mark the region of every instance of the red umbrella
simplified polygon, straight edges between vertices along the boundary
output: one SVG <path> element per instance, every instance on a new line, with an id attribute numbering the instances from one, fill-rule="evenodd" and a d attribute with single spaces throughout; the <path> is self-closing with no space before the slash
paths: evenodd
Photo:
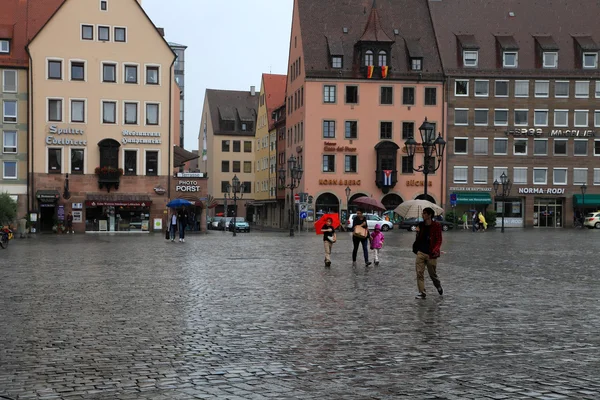
<path id="1" fill-rule="evenodd" d="M 340 225 L 340 222 L 338 214 L 324 214 L 321 218 L 314 223 L 315 230 L 317 235 L 324 233 L 321 230 L 322 228 L 325 224 L 327 219 L 331 218 L 332 220 L 332 226 L 337 229 Z"/>
<path id="2" fill-rule="evenodd" d="M 387 209 L 380 201 L 375 199 L 371 197 L 364 196 L 355 199 L 351 202 L 358 205 L 362 205 L 364 207 L 368 209 L 373 209 L 381 211 L 386 211 Z"/>

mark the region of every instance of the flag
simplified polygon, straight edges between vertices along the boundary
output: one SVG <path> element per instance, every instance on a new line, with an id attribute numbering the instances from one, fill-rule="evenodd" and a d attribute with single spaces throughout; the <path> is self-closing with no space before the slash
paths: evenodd
<path id="1" fill-rule="evenodd" d="M 371 79 L 374 71 L 374 66 L 368 66 L 367 73 L 367 78 L 370 79 Z"/>
<path id="2" fill-rule="evenodd" d="M 390 67 L 386 66 L 382 66 L 381 69 L 382 67 L 382 77 L 383 79 L 387 78 L 388 72 L 388 68 Z"/>
<path id="3" fill-rule="evenodd" d="M 383 170 L 384 177 L 383 184 L 385 186 L 391 186 L 392 184 L 392 170 Z"/>
<path id="4" fill-rule="evenodd" d="M 207 161 L 207 122 L 205 121 L 203 132 L 203 144 L 202 159 L 203 161 Z"/>

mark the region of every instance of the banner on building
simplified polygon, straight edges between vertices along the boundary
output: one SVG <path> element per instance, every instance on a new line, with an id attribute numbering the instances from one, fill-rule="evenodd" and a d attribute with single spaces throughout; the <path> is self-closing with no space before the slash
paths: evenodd
<path id="1" fill-rule="evenodd" d="M 392 170 L 385 170 L 383 171 L 384 177 L 384 183 L 383 181 L 384 186 L 391 186 L 392 184 Z"/>
<path id="2" fill-rule="evenodd" d="M 368 66 L 367 69 L 367 78 L 370 79 L 372 78 L 374 70 L 374 66 Z"/>
<path id="3" fill-rule="evenodd" d="M 387 66 L 383 66 L 381 67 L 382 69 L 382 78 L 385 79 L 386 79 L 388 75 L 388 71 L 389 67 Z"/>

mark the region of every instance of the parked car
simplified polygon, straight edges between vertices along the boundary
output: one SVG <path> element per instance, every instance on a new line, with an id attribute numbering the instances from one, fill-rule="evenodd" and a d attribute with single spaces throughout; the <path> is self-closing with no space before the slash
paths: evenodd
<path id="1" fill-rule="evenodd" d="M 241 232 L 250 232 L 250 227 L 248 223 L 244 218 L 245 217 L 236 217 L 235 220 L 235 227 L 236 231 Z M 228 218 L 228 229 L 229 231 L 233 231 L 234 227 L 234 219 L 232 218 Z"/>
<path id="2" fill-rule="evenodd" d="M 375 214 L 363 214 L 367 219 L 368 230 L 373 230 L 377 224 L 381 225 L 381 231 L 387 231 L 393 229 L 393 224 L 389 221 L 387 221 Z M 353 221 L 356 214 L 351 214 L 347 222 L 347 230 L 353 229 L 352 228 Z"/>
<path id="3" fill-rule="evenodd" d="M 600 211 L 589 213 L 585 216 L 584 221 L 584 226 L 589 228 L 591 229 L 593 228 L 600 229 Z"/>
<path id="4" fill-rule="evenodd" d="M 417 227 L 419 223 L 423 221 L 422 217 L 418 218 L 411 218 L 403 219 L 399 224 L 399 229 L 405 229 L 409 231 L 416 231 L 416 227 Z M 444 220 L 444 218 L 440 216 L 437 216 L 433 218 L 442 225 L 442 230 L 447 231 L 453 228 L 454 224 L 448 221 Z"/>
<path id="5" fill-rule="evenodd" d="M 225 217 L 218 216 L 210 218 L 212 219 L 209 225 L 209 229 L 214 230 L 218 230 L 219 228 L 219 222 Z"/>

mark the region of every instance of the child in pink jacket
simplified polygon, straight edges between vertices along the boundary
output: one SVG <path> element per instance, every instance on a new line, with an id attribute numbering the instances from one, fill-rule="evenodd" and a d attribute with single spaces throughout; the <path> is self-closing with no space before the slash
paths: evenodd
<path id="1" fill-rule="evenodd" d="M 382 233 L 380 224 L 376 224 L 374 231 L 371 234 L 370 239 L 371 243 L 370 247 L 374 252 L 374 265 L 377 266 L 379 265 L 379 252 L 383 246 L 384 242 L 384 234 Z"/>

